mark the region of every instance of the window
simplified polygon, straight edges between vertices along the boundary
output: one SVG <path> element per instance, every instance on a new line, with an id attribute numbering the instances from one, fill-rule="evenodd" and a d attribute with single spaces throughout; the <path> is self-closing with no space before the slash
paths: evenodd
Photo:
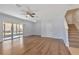
<path id="1" fill-rule="evenodd" d="M 14 39 L 19 38 L 23 36 L 23 24 L 15 24 L 4 22 L 3 25 L 3 31 L 4 39 L 2 40 Z"/>

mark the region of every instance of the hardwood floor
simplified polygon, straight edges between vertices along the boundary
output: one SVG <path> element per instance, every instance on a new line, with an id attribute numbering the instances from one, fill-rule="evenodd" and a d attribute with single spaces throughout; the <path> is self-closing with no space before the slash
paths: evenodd
<path id="1" fill-rule="evenodd" d="M 22 39 L 22 38 L 11 41 L 12 40 L 5 41 L 2 43 L 0 43 L 0 54 L 9 55 L 69 55 L 70 53 L 68 49 L 64 44 L 63 40 L 59 39 L 61 40 L 53 38 L 42 37 L 36 36 L 35 36 L 29 36 L 31 37 L 26 37 Z"/>
<path id="2" fill-rule="evenodd" d="M 72 25 L 69 25 L 69 38 L 70 48 L 71 54 L 75 55 L 79 55 L 79 33 L 75 25 L 74 24 L 70 24 Z"/>

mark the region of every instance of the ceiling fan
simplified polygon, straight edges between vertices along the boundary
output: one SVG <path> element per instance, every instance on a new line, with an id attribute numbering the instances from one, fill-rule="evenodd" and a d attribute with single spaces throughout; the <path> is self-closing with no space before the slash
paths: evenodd
<path id="1" fill-rule="evenodd" d="M 24 13 L 21 13 L 27 17 L 30 16 L 32 17 L 35 17 L 36 15 L 35 11 L 31 10 L 30 7 L 25 8 L 27 9 L 20 10 Z M 18 4 L 15 5 L 18 7 L 24 7 L 22 5 Z"/>

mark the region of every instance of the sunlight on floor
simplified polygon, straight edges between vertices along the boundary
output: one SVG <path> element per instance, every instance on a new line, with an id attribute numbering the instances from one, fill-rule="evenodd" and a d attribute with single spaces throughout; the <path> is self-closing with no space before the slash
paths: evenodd
<path id="1" fill-rule="evenodd" d="M 2 54 L 10 54 L 15 52 L 21 50 L 21 48 L 23 48 L 23 36 L 20 37 L 20 38 L 17 38 L 12 40 L 8 40 L 3 42 L 1 46 L 2 46 Z M 18 47 L 18 50 L 17 50 Z M 16 48 L 16 49 L 15 49 Z M 16 51 L 15 50 L 16 50 Z M 17 54 L 17 53 L 16 54 Z"/>

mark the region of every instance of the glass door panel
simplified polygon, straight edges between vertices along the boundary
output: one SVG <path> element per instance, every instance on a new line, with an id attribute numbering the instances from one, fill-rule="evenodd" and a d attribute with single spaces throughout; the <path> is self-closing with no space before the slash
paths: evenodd
<path id="1" fill-rule="evenodd" d="M 17 35 L 21 34 L 20 33 L 20 27 L 18 23 L 17 25 Z"/>
<path id="2" fill-rule="evenodd" d="M 24 25 L 20 24 L 20 35 L 23 35 L 23 26 Z"/>
<path id="3" fill-rule="evenodd" d="M 3 23 L 3 29 L 4 33 L 3 31 L 4 36 L 4 40 L 12 39 L 10 38 L 12 37 L 11 34 L 12 36 L 11 31 L 12 24 L 10 23 Z"/>
<path id="4" fill-rule="evenodd" d="M 13 24 L 13 39 L 16 38 L 17 32 L 17 25 L 15 24 Z"/>

